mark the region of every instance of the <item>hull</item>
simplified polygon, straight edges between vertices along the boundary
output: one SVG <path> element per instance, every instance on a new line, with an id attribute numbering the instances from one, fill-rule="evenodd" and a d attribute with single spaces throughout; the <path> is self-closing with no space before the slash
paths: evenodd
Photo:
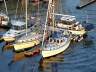
<path id="1" fill-rule="evenodd" d="M 15 41 L 15 38 L 13 37 L 3 37 L 3 40 L 7 42 L 10 42 Z"/>
<path id="2" fill-rule="evenodd" d="M 21 49 L 21 51 L 34 46 L 39 44 L 41 42 L 38 40 L 34 40 L 32 41 L 26 42 L 15 44 L 14 45 L 14 50 L 16 51 L 20 51 Z"/>
<path id="3" fill-rule="evenodd" d="M 5 42 L 12 42 L 16 40 L 16 38 L 24 34 L 25 34 L 25 30 L 18 31 L 10 30 L 6 32 L 3 36 L 4 37 L 2 37 Z M 28 29 L 28 33 L 29 32 L 32 30 Z M 16 36 L 11 36 L 11 35 L 15 35 Z M 8 34 L 9 33 L 11 34 Z M 6 35 L 7 35 L 7 36 L 6 37 Z M 8 35 L 9 35 L 9 36 L 8 37 Z"/>
<path id="4" fill-rule="evenodd" d="M 73 26 L 74 25 L 67 25 L 60 23 L 59 24 L 58 22 L 57 27 L 62 28 L 66 28 L 66 29 Z"/>
<path id="5" fill-rule="evenodd" d="M 42 50 L 42 55 L 44 58 L 53 56 L 58 54 L 66 50 L 68 47 L 70 43 L 70 40 L 66 45 L 59 48 L 60 49 L 52 50 L 47 50 L 49 51 L 45 50 Z"/>
<path id="6" fill-rule="evenodd" d="M 72 34 L 77 35 L 83 35 L 87 32 L 85 30 L 75 31 L 77 30 L 67 30 L 70 31 Z"/>
<path id="7" fill-rule="evenodd" d="M 57 26 L 60 28 L 61 28 L 65 29 L 63 28 L 68 29 L 68 31 L 75 35 L 84 35 L 86 33 L 85 29 L 79 30 L 75 31 L 77 30 L 69 30 L 68 28 L 73 26 L 71 25 L 64 25 L 61 23 L 60 25 L 60 22 Z"/>

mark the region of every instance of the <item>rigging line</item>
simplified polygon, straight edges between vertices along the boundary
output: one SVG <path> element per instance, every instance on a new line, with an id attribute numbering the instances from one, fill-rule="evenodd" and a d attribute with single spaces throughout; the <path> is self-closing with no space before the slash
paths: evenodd
<path id="1" fill-rule="evenodd" d="M 39 8 L 39 2 L 40 4 L 39 0 L 38 1 L 38 12 L 37 13 L 39 17 L 40 12 L 39 14 L 40 9 L 39 11 L 40 6 Z"/>
<path id="2" fill-rule="evenodd" d="M 4 4 L 6 9 L 6 14 L 8 15 L 7 5 L 5 0 L 4 0 Z"/>
<path id="3" fill-rule="evenodd" d="M 55 3 L 54 2 L 56 1 L 52 0 L 52 10 L 53 16 L 52 14 L 53 19 L 52 17 L 53 29 L 53 33 L 54 31 L 55 23 L 55 19 L 54 15 L 55 9 L 54 11 L 55 7 Z"/>
<path id="4" fill-rule="evenodd" d="M 15 19 L 16 19 L 18 7 L 19 7 L 19 0 L 17 1 L 16 10 Z"/>
<path id="5" fill-rule="evenodd" d="M 50 15 L 52 16 L 51 19 L 52 17 L 52 21 L 53 31 L 54 33 L 54 20 L 55 22 L 54 18 L 55 6 L 54 8 L 55 5 L 54 0 L 52 0 L 51 7 L 50 5 L 51 9 L 51 13 L 54 13 Z"/>
<path id="6" fill-rule="evenodd" d="M 38 11 L 37 14 L 38 14 L 37 18 L 38 16 L 37 21 L 38 19 L 37 24 L 41 25 L 40 24 L 40 1 L 38 0 Z M 40 28 L 41 30 L 41 26 L 39 26 Z"/>
<path id="7" fill-rule="evenodd" d="M 62 12 L 63 9 L 62 8 L 62 3 L 61 5 L 62 1 L 60 0 L 60 4 L 59 2 L 60 6 L 60 13 L 63 14 L 63 10 Z"/>
<path id="8" fill-rule="evenodd" d="M 39 0 L 37 0 L 36 3 L 37 4 L 36 9 L 36 20 L 35 27 L 36 25 L 35 29 L 36 27 L 36 32 L 39 32 L 39 34 L 41 30 L 39 29 L 41 29 L 40 26 L 40 19 L 39 14 L 40 16 L 39 9 Z"/>
<path id="9" fill-rule="evenodd" d="M 88 20 L 89 18 L 88 13 L 89 12 L 85 11 L 86 15 L 86 23 L 90 22 Z"/>
<path id="10" fill-rule="evenodd" d="M 39 8 L 39 0 L 36 2 L 38 2 L 37 5 L 38 3 L 37 8 L 37 13 L 36 11 L 37 15 L 36 14 L 37 18 L 36 25 L 39 24 L 40 19 L 39 21 L 40 18 L 39 17 L 40 14 L 39 11 L 40 13 Z"/>
<path id="11" fill-rule="evenodd" d="M 25 0 L 25 7 L 26 5 L 25 9 L 26 7 L 26 13 L 25 11 L 26 17 L 26 37 L 27 35 L 27 0 Z"/>
<path id="12" fill-rule="evenodd" d="M 54 3 L 56 3 L 56 8 L 57 12 L 54 13 L 63 14 L 62 4 L 62 0 L 58 0 Z"/>
<path id="13" fill-rule="evenodd" d="M 47 11 L 45 24 L 44 34 L 43 35 L 42 46 L 42 48 L 44 44 L 44 40 L 45 36 L 44 38 L 46 32 L 47 22 L 49 9 L 50 6 L 49 6 L 52 1 L 53 0 L 49 0 Z"/>

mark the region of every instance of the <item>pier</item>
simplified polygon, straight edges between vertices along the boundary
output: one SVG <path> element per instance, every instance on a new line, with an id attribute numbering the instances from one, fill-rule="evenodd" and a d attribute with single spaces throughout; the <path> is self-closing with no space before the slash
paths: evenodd
<path id="1" fill-rule="evenodd" d="M 79 5 L 75 8 L 80 9 L 81 9 L 95 2 L 96 2 L 96 0 L 80 0 L 80 5 Z"/>

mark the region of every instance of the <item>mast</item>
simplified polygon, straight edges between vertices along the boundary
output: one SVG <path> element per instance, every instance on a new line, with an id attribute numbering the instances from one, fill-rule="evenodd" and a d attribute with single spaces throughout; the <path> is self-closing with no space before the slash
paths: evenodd
<path id="1" fill-rule="evenodd" d="M 54 0 L 52 0 L 52 14 L 51 12 L 52 16 L 52 20 L 53 30 L 54 32 L 55 22 L 55 14 L 54 16 L 55 9 L 54 11 L 55 7 Z"/>
<path id="2" fill-rule="evenodd" d="M 26 8 L 25 6 L 26 13 L 25 11 L 26 17 L 26 22 L 25 20 L 26 24 L 26 37 L 27 35 L 27 0 L 25 0 L 25 4 Z"/>
<path id="3" fill-rule="evenodd" d="M 49 12 L 50 6 L 50 5 L 52 2 L 52 0 L 49 0 L 47 11 L 46 17 L 45 26 L 43 37 L 42 46 L 43 48 L 44 42 L 44 38 L 46 37 L 44 37 L 46 33 L 46 29 L 47 25 L 48 17 L 50 10 Z"/>
<path id="4" fill-rule="evenodd" d="M 4 0 L 4 4 L 6 9 L 6 13 L 8 16 L 8 11 L 6 1 Z"/>

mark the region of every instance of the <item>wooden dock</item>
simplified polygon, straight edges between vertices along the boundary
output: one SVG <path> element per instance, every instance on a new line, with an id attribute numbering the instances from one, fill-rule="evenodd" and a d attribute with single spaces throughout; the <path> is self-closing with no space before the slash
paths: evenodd
<path id="1" fill-rule="evenodd" d="M 80 9 L 81 9 L 95 2 L 96 2 L 96 0 L 80 0 L 80 4 L 75 8 Z"/>

